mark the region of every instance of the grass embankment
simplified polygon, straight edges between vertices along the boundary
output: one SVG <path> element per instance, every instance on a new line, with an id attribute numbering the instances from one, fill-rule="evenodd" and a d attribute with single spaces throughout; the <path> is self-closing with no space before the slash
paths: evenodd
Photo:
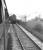
<path id="1" fill-rule="evenodd" d="M 33 34 L 38 37 L 42 42 L 43 40 L 43 21 L 39 21 L 41 20 L 37 21 L 28 21 L 26 24 L 27 26 L 31 28 L 34 32 Z"/>

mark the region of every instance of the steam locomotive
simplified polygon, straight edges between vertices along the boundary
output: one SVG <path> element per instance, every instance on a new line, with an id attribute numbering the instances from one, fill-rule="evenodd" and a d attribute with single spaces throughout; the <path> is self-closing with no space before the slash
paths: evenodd
<path id="1" fill-rule="evenodd" d="M 9 17 L 9 21 L 11 24 L 15 24 L 16 22 L 16 15 L 14 14 Z"/>

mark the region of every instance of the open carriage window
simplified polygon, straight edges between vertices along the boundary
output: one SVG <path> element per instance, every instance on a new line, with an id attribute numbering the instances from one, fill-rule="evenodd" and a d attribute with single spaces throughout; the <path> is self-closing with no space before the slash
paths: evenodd
<path id="1" fill-rule="evenodd" d="M 2 4 L 1 0 L 0 1 L 0 25 L 2 23 L 2 19 L 1 8 Z"/>

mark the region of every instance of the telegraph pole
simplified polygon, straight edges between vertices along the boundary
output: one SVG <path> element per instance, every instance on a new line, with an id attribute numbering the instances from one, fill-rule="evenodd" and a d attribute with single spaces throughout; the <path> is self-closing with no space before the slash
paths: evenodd
<path id="1" fill-rule="evenodd" d="M 25 20 L 26 23 L 26 16 L 24 16 Z"/>

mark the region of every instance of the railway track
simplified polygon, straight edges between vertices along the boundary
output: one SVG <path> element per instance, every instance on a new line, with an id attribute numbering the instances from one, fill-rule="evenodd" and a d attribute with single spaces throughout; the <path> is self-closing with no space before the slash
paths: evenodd
<path id="1" fill-rule="evenodd" d="M 16 25 L 14 25 L 14 26 L 16 30 L 17 35 L 23 48 L 25 50 L 42 50 L 36 45 L 35 44 L 25 33 L 25 32 Z"/>
<path id="2" fill-rule="evenodd" d="M 8 35 L 9 33 L 11 35 L 11 39 L 13 40 L 9 40 L 7 41 L 12 41 L 12 44 L 8 42 L 9 44 L 7 46 L 7 50 L 23 50 L 23 48 L 20 42 L 20 40 L 19 40 L 17 35 L 15 31 L 15 27 L 14 30 L 11 24 L 10 27 L 8 31 Z M 9 46 L 9 47 L 8 48 L 8 46 Z"/>
<path id="3" fill-rule="evenodd" d="M 22 26 L 17 24 L 25 33 L 36 45 L 42 50 L 43 50 L 43 43 L 40 39 L 35 36 L 30 32 L 25 29 L 24 30 L 24 26 L 23 28 Z"/>
<path id="4" fill-rule="evenodd" d="M 28 35 L 26 35 L 26 32 L 23 31 L 17 24 L 14 24 L 10 26 L 10 29 L 9 30 L 8 33 L 10 33 L 12 38 L 12 50 L 41 50 L 41 48 L 40 47 L 38 47 L 38 45 L 35 44 Z M 11 49 L 8 49 L 11 50 Z M 9 45 L 10 45 L 10 44 Z M 10 47 L 9 47 L 10 48 Z"/>

